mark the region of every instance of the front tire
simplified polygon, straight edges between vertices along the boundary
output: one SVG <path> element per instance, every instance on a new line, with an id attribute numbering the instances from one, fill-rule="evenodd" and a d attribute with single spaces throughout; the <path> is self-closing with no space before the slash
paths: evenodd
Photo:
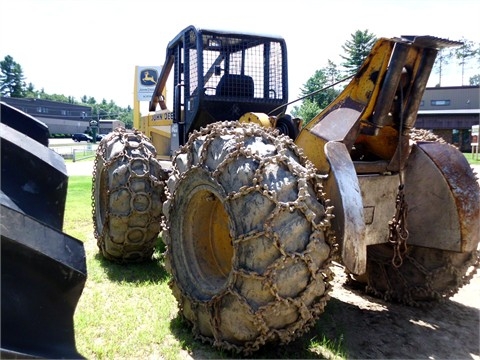
<path id="1" fill-rule="evenodd" d="M 163 210 L 165 218 L 163 238 L 167 246 L 166 267 L 172 275 L 171 286 L 178 303 L 181 315 L 192 325 L 195 336 L 220 348 L 251 353 L 270 340 L 286 343 L 308 331 L 322 312 L 329 297 L 331 273 L 329 269 L 332 253 L 332 240 L 329 232 L 331 211 L 323 197 L 321 183 L 312 165 L 302 155 L 291 139 L 255 125 L 226 122 L 213 124 L 199 132 L 195 132 L 173 160 L 173 171 L 167 183 L 167 198 Z"/>

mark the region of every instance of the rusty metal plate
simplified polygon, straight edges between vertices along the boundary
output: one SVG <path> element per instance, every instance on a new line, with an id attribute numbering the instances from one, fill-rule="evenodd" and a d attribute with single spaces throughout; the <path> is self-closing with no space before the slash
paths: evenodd
<path id="1" fill-rule="evenodd" d="M 346 267 L 354 274 L 363 274 L 366 270 L 366 261 L 365 226 L 363 204 L 355 168 L 345 145 L 339 142 L 328 142 L 325 146 L 325 153 L 332 169 L 324 189 L 334 208 L 335 217 L 332 221 L 332 226 L 335 231 L 337 239 L 340 245 L 343 262 Z"/>
<path id="2" fill-rule="evenodd" d="M 472 169 L 463 155 L 455 148 L 448 144 L 429 142 L 414 146 L 406 167 L 406 179 L 405 194 L 407 203 L 409 207 L 408 216 L 409 244 L 455 251 L 471 251 L 476 248 L 480 237 L 480 195 L 479 188 Z"/>

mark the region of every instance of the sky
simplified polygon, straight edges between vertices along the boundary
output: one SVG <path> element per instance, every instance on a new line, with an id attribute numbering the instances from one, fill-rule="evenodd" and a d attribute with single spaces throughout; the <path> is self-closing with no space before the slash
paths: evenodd
<path id="1" fill-rule="evenodd" d="M 431 35 L 455 40 L 466 39 L 480 43 L 480 0 L 298 0 L 292 1 L 272 0 L 180 0 L 0 0 L 0 60 L 9 55 L 21 65 L 27 83 L 32 83 L 37 90 L 75 97 L 78 101 L 83 95 L 92 96 L 99 102 L 103 99 L 112 100 L 122 107 L 133 106 L 134 66 L 161 66 L 165 59 L 165 50 L 168 42 L 187 26 L 253 33 L 280 35 L 286 39 L 289 65 L 289 101 L 299 97 L 300 89 L 317 70 L 326 66 L 329 59 L 338 64 L 342 62 L 342 46 L 356 30 L 367 30 L 379 37 L 394 37 L 402 35 Z M 461 72 L 458 65 L 453 65 L 444 71 L 442 85 L 461 85 Z M 464 82 L 468 84 L 468 74 L 480 74 L 478 61 L 468 68 Z M 430 87 L 438 83 L 438 75 L 431 74 Z"/>

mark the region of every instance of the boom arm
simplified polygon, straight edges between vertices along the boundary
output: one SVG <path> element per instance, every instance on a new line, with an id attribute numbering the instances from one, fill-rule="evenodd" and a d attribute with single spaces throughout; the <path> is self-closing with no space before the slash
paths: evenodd
<path id="1" fill-rule="evenodd" d="M 421 100 L 439 48 L 459 45 L 460 43 L 429 36 L 409 37 L 392 39 L 379 39 L 364 63 L 348 86 L 326 109 L 309 122 L 299 135 L 296 143 L 302 147 L 308 156 L 321 171 L 328 171 L 329 167 L 325 160 L 323 149 L 327 141 L 338 141 L 344 143 L 349 152 L 355 147 L 356 152 L 352 154 L 353 159 L 366 157 L 392 161 L 398 146 L 398 132 L 406 133 L 413 127 Z M 391 163 L 391 170 L 399 170 L 398 166 Z M 342 125 L 338 124 L 341 119 Z"/>

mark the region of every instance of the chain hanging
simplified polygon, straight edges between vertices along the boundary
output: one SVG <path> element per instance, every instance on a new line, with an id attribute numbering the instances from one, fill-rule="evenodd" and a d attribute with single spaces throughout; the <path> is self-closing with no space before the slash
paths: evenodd
<path id="1" fill-rule="evenodd" d="M 393 245 L 394 252 L 392 260 L 392 265 L 397 268 L 403 264 L 403 258 L 407 251 L 407 240 L 409 236 L 409 233 L 407 229 L 407 216 L 408 206 L 405 200 L 404 185 L 402 182 L 398 188 L 398 192 L 396 198 L 396 209 L 395 214 L 389 224 L 389 235 L 388 242 Z"/>
<path id="2" fill-rule="evenodd" d="M 389 233 L 388 242 L 392 245 L 394 250 L 392 260 L 392 265 L 396 268 L 402 266 L 404 257 L 407 251 L 407 240 L 409 236 L 409 233 L 407 229 L 407 216 L 408 206 L 405 199 L 404 164 L 402 158 L 402 149 L 403 143 L 402 139 L 403 135 L 404 118 L 403 97 L 403 89 L 400 85 L 400 120 L 398 144 L 398 154 L 400 166 L 399 173 L 399 185 L 396 200 L 396 211 L 391 221 L 389 221 Z"/>

